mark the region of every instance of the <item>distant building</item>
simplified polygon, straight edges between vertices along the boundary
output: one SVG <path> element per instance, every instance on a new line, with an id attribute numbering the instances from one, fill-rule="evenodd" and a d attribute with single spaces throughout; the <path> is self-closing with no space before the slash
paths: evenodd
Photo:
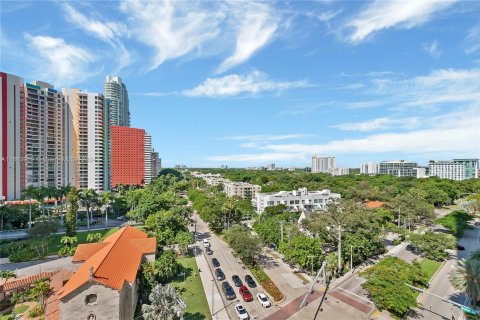
<path id="1" fill-rule="evenodd" d="M 159 153 L 154 151 L 154 149 L 152 149 L 152 176 L 156 178 L 161 170 L 161 162 L 159 157 Z"/>
<path id="2" fill-rule="evenodd" d="M 128 92 L 125 84 L 123 83 L 121 78 L 117 76 L 107 76 L 104 85 L 104 90 L 105 98 L 111 100 L 109 111 L 111 124 L 117 126 L 130 126 L 130 120 L 129 103 Z"/>
<path id="3" fill-rule="evenodd" d="M 433 160 L 429 161 L 429 176 L 435 176 L 440 178 L 456 180 L 462 180 L 475 178 L 479 177 L 479 159 L 455 159 L 447 161 L 437 161 Z"/>
<path id="4" fill-rule="evenodd" d="M 398 177 L 405 177 L 409 176 L 412 177 L 416 177 L 416 173 L 414 168 L 418 167 L 418 163 L 402 160 L 394 160 L 392 161 L 384 161 L 380 162 L 379 168 L 380 170 L 379 174 L 392 175 Z"/>
<path id="5" fill-rule="evenodd" d="M 331 169 L 329 173 L 333 175 L 333 176 L 348 175 L 350 170 L 349 168 L 333 168 L 335 169 Z"/>
<path id="6" fill-rule="evenodd" d="M 307 188 L 299 188 L 301 189 L 290 191 L 283 191 L 271 193 L 257 193 L 255 197 L 252 201 L 252 203 L 256 210 L 259 214 L 263 213 L 266 207 L 278 205 L 282 204 L 286 206 L 287 210 L 292 211 L 321 211 L 326 209 L 327 204 L 337 201 L 341 198 L 340 194 L 334 193 L 327 189 L 319 191 L 308 191 Z"/>
<path id="7" fill-rule="evenodd" d="M 416 176 L 416 178 L 428 178 L 429 176 L 429 167 L 417 167 L 413 169 Z"/>
<path id="8" fill-rule="evenodd" d="M 225 194 L 229 197 L 237 196 L 242 198 L 245 199 L 252 199 L 257 193 L 261 191 L 261 187 L 257 185 L 249 184 L 251 183 L 239 182 L 233 182 L 229 181 L 225 183 L 224 184 L 224 190 Z"/>
<path id="9" fill-rule="evenodd" d="M 316 155 L 318 156 L 312 156 L 312 161 L 311 172 L 314 173 L 331 173 L 332 170 L 336 168 L 336 158 L 334 157 L 324 157 Z"/>
<path id="10" fill-rule="evenodd" d="M 144 183 L 149 185 L 152 179 L 152 139 L 150 134 L 146 133 L 145 132 L 144 139 Z"/>
<path id="11" fill-rule="evenodd" d="M 373 175 L 379 174 L 380 170 L 379 165 L 378 163 L 368 162 L 366 163 L 362 163 L 360 167 L 360 174 Z"/>
<path id="12" fill-rule="evenodd" d="M 268 166 L 268 170 L 275 170 L 275 163 L 270 163 Z"/>
<path id="13" fill-rule="evenodd" d="M 71 262 L 82 264 L 60 291 L 58 296 L 60 303 L 60 320 L 110 319 L 133 320 L 138 298 L 139 270 L 142 264 L 147 261 L 153 262 L 155 258 L 156 246 L 156 238 L 148 238 L 147 234 L 131 226 L 127 226 L 107 237 L 103 242 L 98 243 L 80 244 L 77 248 Z"/>
<path id="14" fill-rule="evenodd" d="M 178 164 L 173 167 L 176 169 L 186 169 L 186 165 L 182 164 Z"/>

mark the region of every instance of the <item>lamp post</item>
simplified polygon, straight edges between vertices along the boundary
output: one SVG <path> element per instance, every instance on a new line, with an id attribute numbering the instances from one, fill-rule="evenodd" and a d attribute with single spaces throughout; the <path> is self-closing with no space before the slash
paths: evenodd
<path id="1" fill-rule="evenodd" d="M 109 200 L 111 199 L 107 200 L 106 205 L 106 214 L 105 225 L 105 229 L 109 228 L 108 227 L 108 211 L 110 206 L 111 200 Z"/>
<path id="2" fill-rule="evenodd" d="M 32 200 L 30 197 L 29 202 L 29 224 L 28 228 L 29 230 L 31 229 L 32 219 L 31 204 Z"/>
<path id="3" fill-rule="evenodd" d="M 1 195 L 3 196 L 0 196 L 0 207 L 3 207 L 4 206 L 5 196 Z M 4 219 L 3 218 L 3 213 L 1 218 L 0 225 L 1 223 L 0 227 L 0 231 L 3 231 L 3 223 Z"/>
<path id="4" fill-rule="evenodd" d="M 314 260 L 313 260 L 315 256 L 313 255 L 308 255 L 307 257 L 312 259 L 311 264 L 311 273 L 313 278 L 314 273 L 313 272 L 313 264 Z"/>

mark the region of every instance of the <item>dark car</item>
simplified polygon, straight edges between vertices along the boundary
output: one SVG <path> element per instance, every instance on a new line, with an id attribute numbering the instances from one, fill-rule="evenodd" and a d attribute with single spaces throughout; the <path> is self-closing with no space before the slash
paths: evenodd
<path id="1" fill-rule="evenodd" d="M 253 296 L 252 295 L 248 289 L 245 285 L 242 285 L 239 290 L 239 292 L 245 302 L 248 302 L 253 300 Z"/>
<path id="2" fill-rule="evenodd" d="M 238 275 L 233 275 L 232 278 L 232 280 L 235 286 L 237 287 L 241 287 L 243 285 L 242 281 Z"/>
<path id="3" fill-rule="evenodd" d="M 220 281 L 225 280 L 225 275 L 221 269 L 220 268 L 216 268 L 218 269 L 215 269 L 215 273 L 216 279 Z"/>
<path id="4" fill-rule="evenodd" d="M 473 224 L 476 226 L 480 226 L 480 221 L 479 223 L 478 221 Z"/>
<path id="5" fill-rule="evenodd" d="M 406 246 L 406 250 L 411 252 L 414 253 L 419 253 L 420 251 L 421 250 L 417 247 L 411 244 L 409 244 Z"/>
<path id="6" fill-rule="evenodd" d="M 222 290 L 227 300 L 232 300 L 236 298 L 236 294 L 232 287 L 231 286 L 227 281 L 223 281 L 225 282 L 222 282 Z"/>
<path id="7" fill-rule="evenodd" d="M 250 288 L 252 288 L 256 287 L 256 284 L 252 277 L 250 275 L 246 275 L 245 277 L 245 281 Z"/>
<path id="8" fill-rule="evenodd" d="M 459 251 L 465 250 L 465 247 L 461 246 L 462 245 L 457 245 L 457 250 L 461 250 Z"/>
<path id="9" fill-rule="evenodd" d="M 208 255 L 212 255 L 213 253 L 213 252 L 210 247 L 206 247 L 208 248 L 205 248 L 205 253 Z"/>
<path id="10" fill-rule="evenodd" d="M 211 259 L 212 265 L 215 267 L 219 267 L 220 265 L 220 261 L 219 263 L 218 259 L 214 258 Z"/>

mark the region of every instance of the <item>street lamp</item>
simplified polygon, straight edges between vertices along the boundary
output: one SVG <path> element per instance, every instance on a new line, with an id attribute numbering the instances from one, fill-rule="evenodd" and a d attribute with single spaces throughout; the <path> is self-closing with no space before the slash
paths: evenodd
<path id="1" fill-rule="evenodd" d="M 340 272 L 341 268 L 341 232 L 343 231 L 340 225 L 337 227 L 333 227 L 327 226 L 327 230 L 334 229 L 336 229 L 338 232 L 338 272 Z"/>
<path id="2" fill-rule="evenodd" d="M 1 195 L 3 196 L 0 196 L 0 207 L 3 207 L 4 206 L 5 196 Z M 1 222 L 0 231 L 3 231 L 3 215 L 2 213 Z"/>
<path id="3" fill-rule="evenodd" d="M 108 210 L 110 206 L 111 200 L 109 200 L 111 199 L 107 200 L 106 205 L 106 214 L 105 225 L 105 229 L 109 228 L 108 227 Z"/>
<path id="4" fill-rule="evenodd" d="M 313 278 L 314 273 L 313 272 L 313 264 L 314 260 L 313 260 L 315 256 L 313 255 L 308 255 L 307 257 L 312 259 L 311 264 L 311 273 Z"/>

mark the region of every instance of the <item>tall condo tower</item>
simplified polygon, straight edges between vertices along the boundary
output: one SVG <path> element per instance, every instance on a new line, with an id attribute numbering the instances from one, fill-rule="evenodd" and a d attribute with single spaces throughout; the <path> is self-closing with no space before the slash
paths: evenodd
<path id="1" fill-rule="evenodd" d="M 110 106 L 110 124 L 116 126 L 130 126 L 130 122 L 129 101 L 127 89 L 121 78 L 117 76 L 107 76 L 104 85 L 104 95 L 105 99 L 109 99 L 111 101 Z"/>

